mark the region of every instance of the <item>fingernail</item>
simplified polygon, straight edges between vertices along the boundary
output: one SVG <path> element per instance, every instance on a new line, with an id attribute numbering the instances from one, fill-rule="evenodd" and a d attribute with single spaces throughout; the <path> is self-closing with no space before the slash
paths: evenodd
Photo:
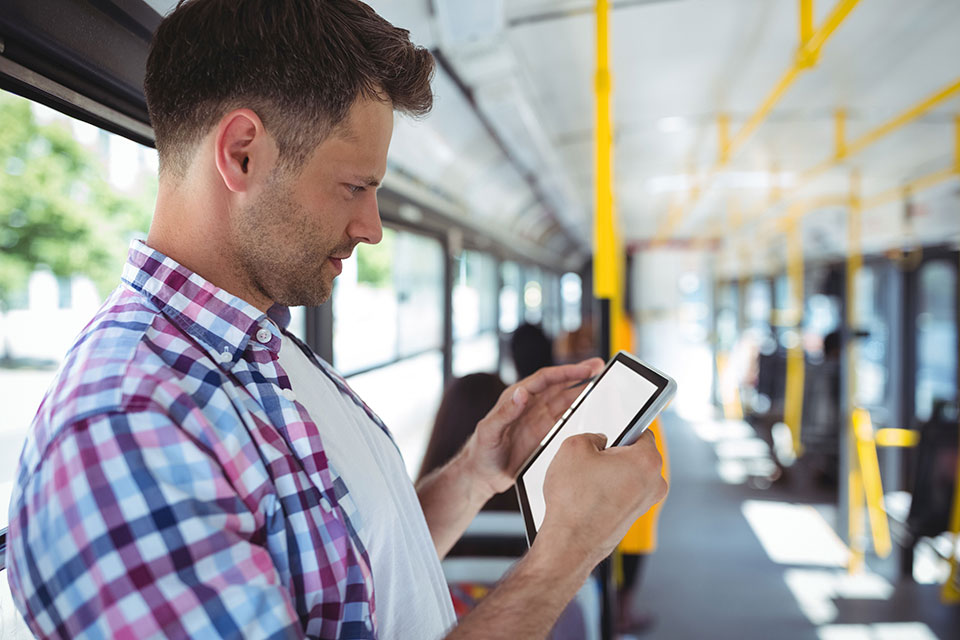
<path id="1" fill-rule="evenodd" d="M 518 405 L 523 404 L 523 397 L 522 388 L 517 388 L 514 393 L 512 397 L 514 403 Z"/>

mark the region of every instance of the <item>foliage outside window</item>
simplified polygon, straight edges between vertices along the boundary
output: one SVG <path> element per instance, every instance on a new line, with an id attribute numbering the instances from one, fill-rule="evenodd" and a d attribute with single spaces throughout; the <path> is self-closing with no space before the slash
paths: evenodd
<path id="1" fill-rule="evenodd" d="M 6 525 L 8 503 L 20 450 L 32 419 L 63 355 L 108 293 L 117 286 L 131 238 L 146 234 L 156 195 L 156 155 L 153 150 L 14 95 L 0 91 L 0 387 L 5 391 L 0 408 L 0 529 Z"/>
<path id="2" fill-rule="evenodd" d="M 133 194 L 121 194 L 106 180 L 103 160 L 96 154 L 95 145 L 85 146 L 75 139 L 68 118 L 60 116 L 43 123 L 36 114 L 50 111 L 10 94 L 0 94 L 0 203 L 0 309 L 9 309 L 12 302 L 21 301 L 30 276 L 38 269 L 47 269 L 60 279 L 83 275 L 91 279 L 103 297 L 117 284 L 129 241 L 135 232 L 146 232 L 156 193 L 156 181 L 144 180 Z"/>

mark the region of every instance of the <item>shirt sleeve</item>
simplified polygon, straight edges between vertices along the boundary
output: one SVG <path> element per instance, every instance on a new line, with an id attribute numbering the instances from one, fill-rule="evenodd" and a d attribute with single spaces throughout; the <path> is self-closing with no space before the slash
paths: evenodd
<path id="1" fill-rule="evenodd" d="M 267 549 L 255 543 L 259 532 L 256 516 L 239 496 L 202 443 L 194 440 L 164 414 L 145 411 L 104 415 L 70 425 L 47 450 L 37 470 L 22 476 L 11 512 L 8 563 L 10 585 L 19 609 L 35 635 L 53 638 L 304 638 L 303 629 Z"/>

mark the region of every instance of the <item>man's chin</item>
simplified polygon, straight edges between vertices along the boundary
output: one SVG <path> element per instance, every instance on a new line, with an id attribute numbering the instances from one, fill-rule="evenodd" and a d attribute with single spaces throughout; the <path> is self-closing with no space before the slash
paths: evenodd
<path id="1" fill-rule="evenodd" d="M 331 296 L 332 292 L 332 282 L 325 283 L 326 277 L 320 274 L 315 281 L 304 283 L 299 287 L 287 289 L 283 294 L 274 298 L 274 301 L 279 304 L 290 307 L 303 306 L 319 306 L 327 302 Z"/>

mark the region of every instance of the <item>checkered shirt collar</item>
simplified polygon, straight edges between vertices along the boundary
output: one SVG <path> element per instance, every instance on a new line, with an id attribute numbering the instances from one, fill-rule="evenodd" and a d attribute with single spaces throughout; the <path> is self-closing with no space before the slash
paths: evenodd
<path id="1" fill-rule="evenodd" d="M 250 342 L 263 328 L 272 334 L 267 342 L 257 339 L 268 349 L 278 353 L 281 343 L 281 332 L 290 322 L 290 313 L 287 307 L 275 305 L 265 313 L 247 302 L 214 285 L 169 257 L 151 248 L 138 239 L 131 243 L 122 277 L 123 282 L 146 297 L 164 315 L 194 339 L 222 366 L 229 369 L 238 361 Z"/>

